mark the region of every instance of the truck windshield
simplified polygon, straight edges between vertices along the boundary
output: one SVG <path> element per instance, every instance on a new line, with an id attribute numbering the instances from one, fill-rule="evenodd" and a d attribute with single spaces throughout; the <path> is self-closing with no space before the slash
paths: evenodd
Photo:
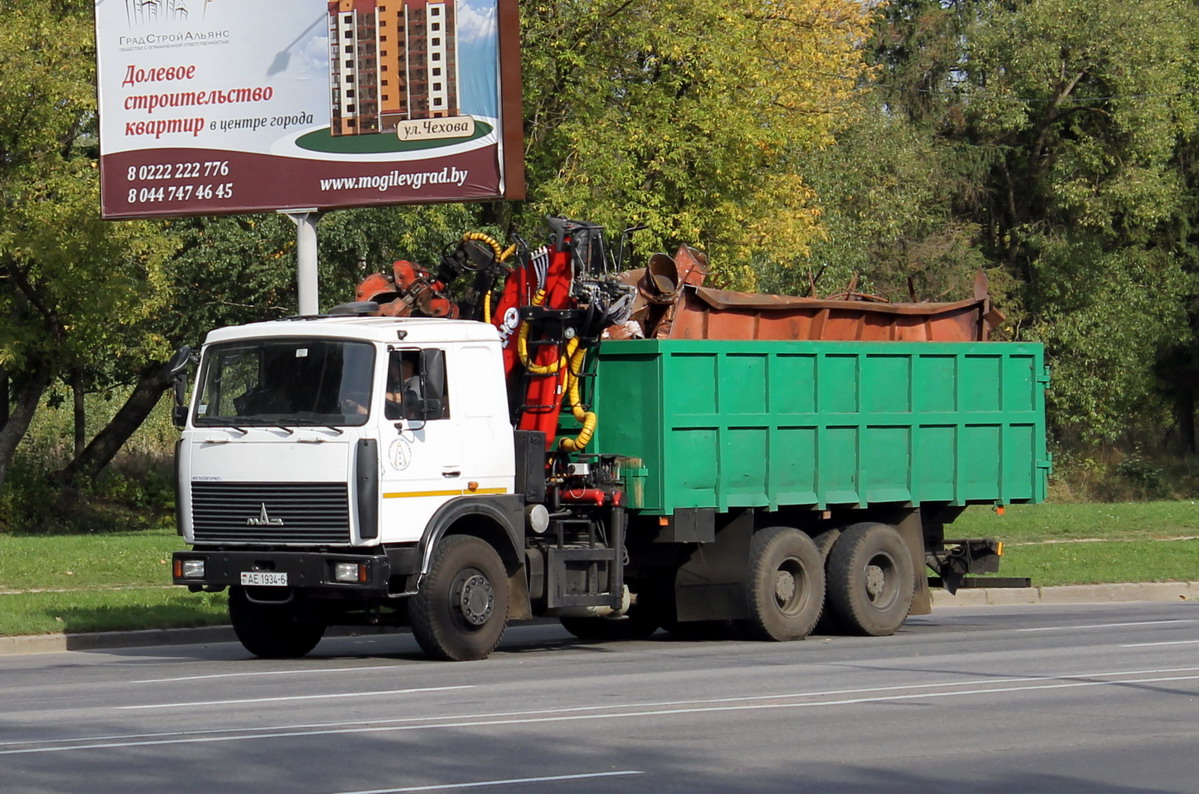
<path id="1" fill-rule="evenodd" d="M 205 353 L 199 383 L 199 393 L 194 420 L 196 426 L 299 425 L 359 426 L 366 423 L 374 361 L 374 347 L 367 343 L 320 339 L 271 339 L 213 345 Z"/>

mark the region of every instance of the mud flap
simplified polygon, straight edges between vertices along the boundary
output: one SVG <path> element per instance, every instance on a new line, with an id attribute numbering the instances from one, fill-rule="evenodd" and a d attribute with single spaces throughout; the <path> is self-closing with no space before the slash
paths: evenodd
<path id="1" fill-rule="evenodd" d="M 678 570 L 675 579 L 675 599 L 677 618 L 680 622 L 707 620 L 733 620 L 749 618 L 747 586 L 749 574 L 749 556 L 754 524 L 753 511 L 745 510 L 733 517 L 730 522 L 718 530 L 713 543 L 699 544 Z"/>
<path id="2" fill-rule="evenodd" d="M 922 514 L 919 507 L 906 512 L 904 516 L 894 524 L 910 553 L 913 561 L 915 585 L 909 615 L 923 615 L 932 613 L 932 602 L 930 586 L 925 569 L 926 558 Z"/>

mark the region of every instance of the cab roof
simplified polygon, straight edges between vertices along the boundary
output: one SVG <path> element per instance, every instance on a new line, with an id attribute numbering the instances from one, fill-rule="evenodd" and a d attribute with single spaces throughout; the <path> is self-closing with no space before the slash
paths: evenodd
<path id="1" fill-rule="evenodd" d="M 222 328 L 208 332 L 205 344 L 261 338 L 328 338 L 363 341 L 386 344 L 423 344 L 498 340 L 498 332 L 491 324 L 477 321 L 436 318 L 411 318 L 348 316 L 321 316 L 297 317 Z"/>

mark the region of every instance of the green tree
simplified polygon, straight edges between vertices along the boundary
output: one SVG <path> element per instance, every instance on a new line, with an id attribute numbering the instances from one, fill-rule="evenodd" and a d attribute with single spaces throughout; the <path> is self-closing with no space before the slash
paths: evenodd
<path id="1" fill-rule="evenodd" d="M 530 199 L 517 216 L 523 227 L 547 213 L 587 217 L 612 229 L 643 223 L 638 245 L 651 251 L 682 240 L 705 248 L 724 281 L 752 282 L 753 272 L 745 266 L 755 253 L 780 250 L 803 252 L 820 233 L 812 192 L 787 162 L 794 152 L 827 144 L 835 127 L 851 113 L 850 98 L 865 70 L 861 47 L 870 19 L 870 5 L 849 0 L 787 0 L 768 4 L 719 0 L 605 0 L 598 2 L 563 1 L 522 7 L 527 163 Z"/>
<path id="2" fill-rule="evenodd" d="M 96 362 L 149 359 L 159 354 L 157 337 L 130 337 L 127 328 L 152 315 L 163 303 L 161 264 L 172 243 L 148 224 L 107 225 L 99 220 L 94 143 L 95 102 L 92 6 L 84 1 L 44 3 L 33 0 L 15 0 L 5 5 L 5 24 L 0 30 L 0 159 L 0 316 L 7 318 L 0 330 L 0 361 L 10 380 L 11 411 L 0 433 L 0 483 L 49 383 Z"/>
<path id="3" fill-rule="evenodd" d="M 136 332 L 162 340 L 158 357 L 134 367 L 118 368 L 108 383 L 121 383 L 129 395 L 109 423 L 98 431 L 64 468 L 65 477 L 73 482 L 103 469 L 149 415 L 171 383 L 164 352 L 186 344 L 198 349 L 208 330 L 229 325 L 283 318 L 297 313 L 294 225 L 281 215 L 182 218 L 160 222 L 163 231 L 178 242 L 178 248 L 163 266 L 169 303 L 157 314 L 144 318 Z M 353 300 L 353 287 L 366 273 L 386 269 L 393 259 L 406 258 L 434 265 L 428 254 L 439 252 L 471 225 L 475 209 L 459 205 L 345 210 L 329 213 L 319 222 L 321 308 Z"/>
<path id="4" fill-rule="evenodd" d="M 955 201 L 978 175 L 966 167 L 954 143 L 936 139 L 904 117 L 891 114 L 875 94 L 863 96 L 861 114 L 837 133 L 836 144 L 798 157 L 794 166 L 817 193 L 824 237 L 814 242 L 807 257 L 792 256 L 789 264 L 783 251 L 762 266 L 762 287 L 770 292 L 835 294 L 857 279 L 858 289 L 893 300 L 957 300 L 971 296 L 977 271 L 990 265 L 976 244 L 977 224 L 955 214 Z M 1002 282 L 1002 275 L 991 268 L 994 277 Z"/>
<path id="5" fill-rule="evenodd" d="M 962 229 L 977 229 L 977 246 L 992 266 L 1003 266 L 1014 283 L 1005 307 L 1019 336 L 1045 340 L 1056 371 L 1052 419 L 1060 432 L 1089 439 L 1111 438 L 1131 423 L 1160 421 L 1162 403 L 1155 400 L 1155 361 L 1190 334 L 1185 309 L 1192 293 L 1191 262 L 1176 231 L 1185 209 L 1186 186 L 1178 167 L 1179 148 L 1196 131 L 1196 8 L 1184 0 L 1146 0 L 1136 3 L 1091 3 L 1080 0 L 899 0 L 889 6 L 874 43 L 883 74 L 881 94 L 891 112 L 910 121 L 953 155 L 959 172 L 977 174 L 954 191 L 953 216 Z"/>

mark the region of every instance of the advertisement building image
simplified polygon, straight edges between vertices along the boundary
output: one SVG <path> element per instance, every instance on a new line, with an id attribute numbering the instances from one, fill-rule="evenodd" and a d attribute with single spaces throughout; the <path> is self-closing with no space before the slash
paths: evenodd
<path id="1" fill-rule="evenodd" d="M 410 119 L 449 118 L 459 114 L 455 3 L 424 0 L 332 0 L 328 3 L 329 21 L 331 96 L 331 134 L 338 136 L 395 131 L 398 122 Z"/>
<path id="2" fill-rule="evenodd" d="M 518 0 L 198 0 L 96 0 L 96 26 L 102 218 L 114 219 L 455 202 L 524 197 Z"/>

